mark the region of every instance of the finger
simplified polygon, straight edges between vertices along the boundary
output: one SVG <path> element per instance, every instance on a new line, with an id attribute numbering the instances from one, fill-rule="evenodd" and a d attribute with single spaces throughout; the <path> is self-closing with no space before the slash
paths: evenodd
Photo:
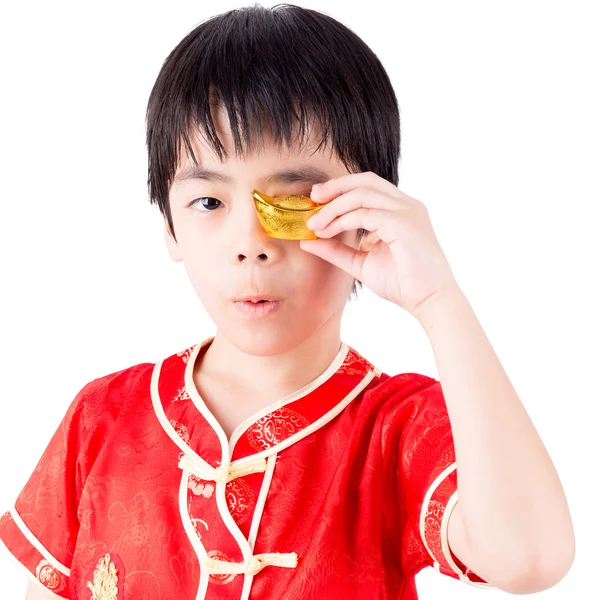
<path id="1" fill-rule="evenodd" d="M 311 193 L 311 198 L 318 202 L 326 202 L 333 198 L 358 187 L 365 187 L 370 188 L 391 196 L 402 197 L 409 199 L 410 197 L 405 194 L 394 184 L 371 171 L 366 172 L 353 173 L 333 178 L 321 184 L 313 186 Z"/>
<path id="2" fill-rule="evenodd" d="M 368 253 L 363 251 L 357 250 L 338 240 L 331 239 L 325 240 L 301 240 L 299 243 L 302 249 L 315 255 L 325 260 L 347 272 L 355 278 L 362 281 L 362 266 Z"/>
<path id="3" fill-rule="evenodd" d="M 315 230 L 315 234 L 320 238 L 331 238 L 344 231 L 355 230 L 362 228 L 370 232 L 375 232 L 380 239 L 387 243 L 392 243 L 398 237 L 392 233 L 397 232 L 398 228 L 393 226 L 392 215 L 389 210 L 382 210 L 363 207 L 344 214 L 334 219 L 326 228 L 319 230 Z"/>
<path id="4" fill-rule="evenodd" d="M 321 209 L 307 221 L 307 225 L 311 230 L 323 229 L 332 221 L 336 218 L 346 213 L 362 207 L 392 211 L 398 210 L 403 207 L 409 208 L 400 198 L 392 197 L 388 194 L 383 193 L 369 188 L 356 188 L 336 198 Z"/>

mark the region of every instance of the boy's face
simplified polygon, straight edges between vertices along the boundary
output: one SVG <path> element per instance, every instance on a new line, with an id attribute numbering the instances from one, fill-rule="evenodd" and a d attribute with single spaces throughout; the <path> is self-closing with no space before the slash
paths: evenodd
<path id="1" fill-rule="evenodd" d="M 268 177 L 278 172 L 310 167 L 326 172 L 326 180 L 349 172 L 328 149 L 313 153 L 317 138 L 313 136 L 300 152 L 296 143 L 289 149 L 284 143 L 280 150 L 266 130 L 264 147 L 258 145 L 254 154 L 236 158 L 228 120 L 222 111 L 216 111 L 215 120 L 218 134 L 228 153 L 222 164 L 199 135 L 192 139 L 194 153 L 201 168 L 217 172 L 230 181 L 191 178 L 179 181 L 176 177 L 195 165 L 184 152 L 170 190 L 169 200 L 177 241 L 171 237 L 165 219 L 165 238 L 171 258 L 175 261 L 182 261 L 198 297 L 221 333 L 240 350 L 249 354 L 272 355 L 297 347 L 317 332 L 339 332 L 339 323 L 353 283 L 353 277 L 330 263 L 301 249 L 298 241 L 276 239 L 269 236 L 260 224 L 251 192 L 255 189 L 272 196 L 297 194 L 310 195 L 312 184 L 318 180 L 274 183 L 267 182 Z M 241 296 L 258 293 L 281 298 L 279 309 L 262 318 L 246 317 L 234 303 Z M 358 247 L 356 230 L 341 232 L 334 238 L 354 248 Z"/>

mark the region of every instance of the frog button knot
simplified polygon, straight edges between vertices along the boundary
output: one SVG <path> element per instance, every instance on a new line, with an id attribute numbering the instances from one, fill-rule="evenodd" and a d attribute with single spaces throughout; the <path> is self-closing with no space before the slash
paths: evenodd
<path id="1" fill-rule="evenodd" d="M 253 557 L 248 562 L 246 572 L 251 575 L 255 575 L 262 570 L 263 566 L 264 566 L 260 559 Z"/>

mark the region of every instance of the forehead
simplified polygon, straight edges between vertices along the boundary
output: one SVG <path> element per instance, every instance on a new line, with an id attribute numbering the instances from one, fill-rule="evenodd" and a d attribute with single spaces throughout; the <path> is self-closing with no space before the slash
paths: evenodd
<path id="1" fill-rule="evenodd" d="M 234 137 L 226 111 L 220 104 L 211 109 L 216 133 L 223 147 L 224 154 L 221 159 L 205 137 L 204 132 L 197 128 L 190 130 L 188 135 L 194 156 L 198 164 L 196 165 L 185 144 L 181 145 L 182 151 L 176 171 L 175 182 L 189 177 L 189 175 L 208 169 L 221 170 L 229 166 L 235 167 L 243 163 L 264 163 L 266 167 L 285 164 L 303 166 L 307 179 L 312 178 L 316 182 L 320 180 L 325 181 L 329 176 L 323 179 L 324 171 L 330 166 L 338 171 L 341 163 L 328 140 L 322 144 L 322 129 L 312 121 L 307 130 L 300 133 L 297 121 L 293 123 L 289 145 L 287 140 L 276 140 L 270 122 L 265 119 L 260 132 L 253 132 L 251 139 L 247 142 L 240 130 L 242 145 L 241 153 L 236 152 Z"/>

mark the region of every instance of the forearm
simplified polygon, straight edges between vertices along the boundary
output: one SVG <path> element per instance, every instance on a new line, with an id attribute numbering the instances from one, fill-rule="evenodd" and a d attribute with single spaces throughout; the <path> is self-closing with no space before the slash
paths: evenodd
<path id="1" fill-rule="evenodd" d="M 472 549 L 488 560 L 505 560 L 507 565 L 522 563 L 544 570 L 569 569 L 574 551 L 573 528 L 568 506 L 560 480 L 546 449 L 461 288 L 457 287 L 423 305 L 417 317 L 431 342 L 450 419 L 456 452 L 460 512 L 465 534 Z"/>

